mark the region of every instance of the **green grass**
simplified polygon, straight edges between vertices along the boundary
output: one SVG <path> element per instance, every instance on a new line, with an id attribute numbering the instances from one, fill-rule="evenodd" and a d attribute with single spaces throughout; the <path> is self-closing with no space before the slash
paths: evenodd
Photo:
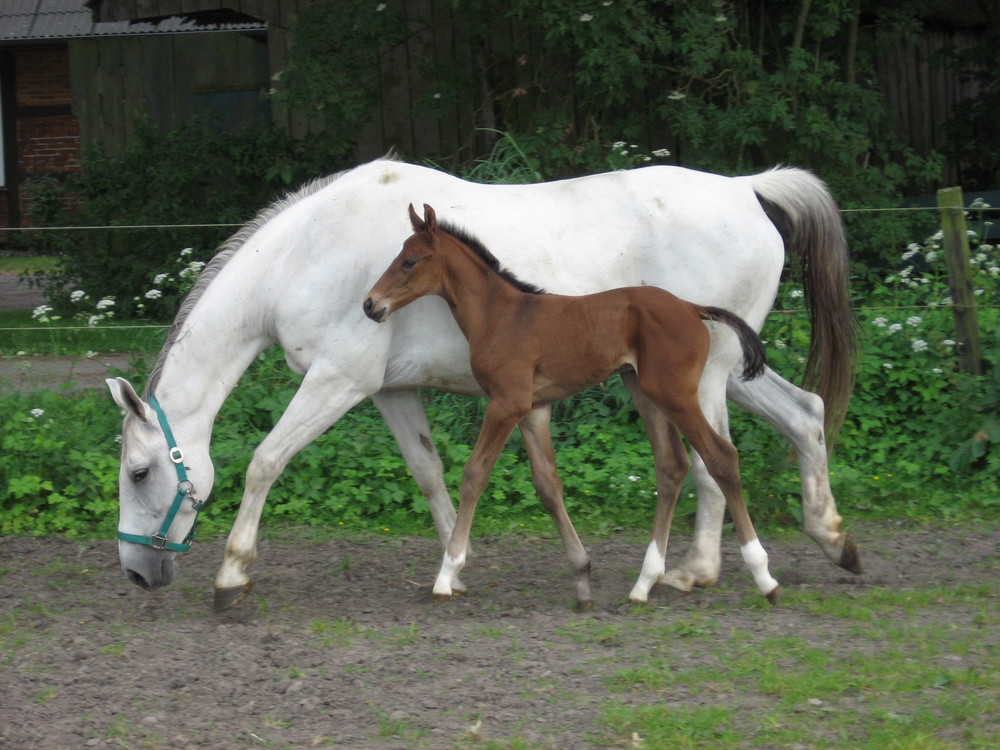
<path id="1" fill-rule="evenodd" d="M 19 275 L 23 273 L 49 273 L 58 269 L 59 261 L 58 256 L 42 255 L 9 255 L 0 257 L 0 273 L 4 274 Z"/>

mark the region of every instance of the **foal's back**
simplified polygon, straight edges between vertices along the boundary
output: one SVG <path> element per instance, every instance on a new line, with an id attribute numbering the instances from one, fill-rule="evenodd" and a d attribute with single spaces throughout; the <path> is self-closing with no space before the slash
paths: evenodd
<path id="1" fill-rule="evenodd" d="M 627 369 L 654 368 L 664 376 L 676 377 L 682 374 L 696 373 L 696 383 L 707 359 L 710 337 L 697 307 L 658 287 L 641 286 L 620 288 L 584 296 L 569 296 L 549 294 L 524 295 L 516 306 L 505 314 L 498 312 L 494 334 L 478 346 L 473 343 L 472 364 L 477 376 L 499 370 L 508 378 L 515 369 L 523 373 L 530 372 L 535 406 L 555 401 L 600 383 L 613 374 Z"/>

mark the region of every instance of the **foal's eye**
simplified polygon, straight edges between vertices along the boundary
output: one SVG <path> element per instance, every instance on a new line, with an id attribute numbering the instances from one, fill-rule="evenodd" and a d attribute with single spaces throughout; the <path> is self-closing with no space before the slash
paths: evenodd
<path id="1" fill-rule="evenodd" d="M 410 258 L 403 261 L 401 266 L 402 270 L 407 271 L 411 270 L 417 263 L 417 259 Z"/>
<path id="2" fill-rule="evenodd" d="M 133 472 L 131 477 L 133 482 L 137 483 L 141 482 L 146 479 L 149 473 L 149 469 L 140 469 Z"/>

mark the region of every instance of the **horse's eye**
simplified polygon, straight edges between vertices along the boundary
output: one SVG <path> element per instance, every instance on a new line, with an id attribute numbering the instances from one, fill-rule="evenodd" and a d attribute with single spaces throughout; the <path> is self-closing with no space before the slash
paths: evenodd
<path id="1" fill-rule="evenodd" d="M 412 269 L 417 263 L 417 259 L 410 258 L 403 261 L 401 267 L 403 271 L 408 271 Z"/>
<path id="2" fill-rule="evenodd" d="M 133 482 L 136 483 L 142 482 L 147 477 L 149 473 L 149 469 L 140 469 L 133 472 L 131 477 Z"/>

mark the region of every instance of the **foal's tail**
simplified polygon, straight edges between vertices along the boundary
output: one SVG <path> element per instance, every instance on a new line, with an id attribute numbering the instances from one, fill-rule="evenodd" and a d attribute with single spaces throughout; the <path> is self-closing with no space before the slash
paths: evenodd
<path id="1" fill-rule="evenodd" d="M 737 334 L 743 353 L 744 369 L 740 379 L 745 381 L 754 379 L 762 374 L 766 366 L 765 348 L 763 342 L 757 333 L 742 318 L 731 312 L 722 308 L 696 306 L 701 319 L 724 323 L 733 329 Z"/>

